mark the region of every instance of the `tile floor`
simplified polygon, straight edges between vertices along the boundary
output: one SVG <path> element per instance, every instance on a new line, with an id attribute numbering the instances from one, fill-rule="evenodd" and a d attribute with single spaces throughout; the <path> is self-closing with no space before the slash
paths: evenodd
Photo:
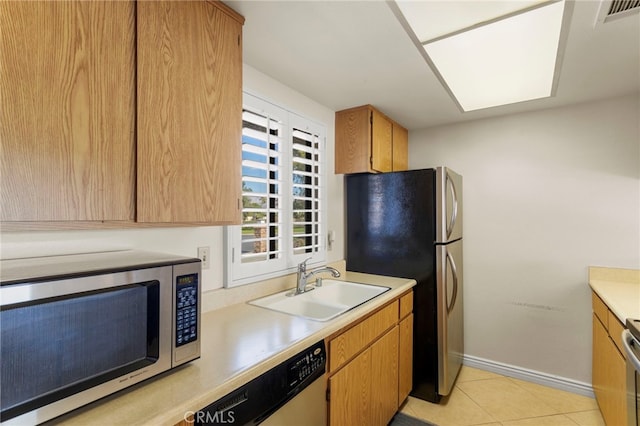
<path id="1" fill-rule="evenodd" d="M 463 366 L 451 394 L 442 400 L 440 405 L 409 397 L 400 411 L 410 416 L 422 419 L 440 426 L 469 426 L 473 425 L 502 426 L 605 426 L 595 399 L 551 388 L 469 367 Z"/>

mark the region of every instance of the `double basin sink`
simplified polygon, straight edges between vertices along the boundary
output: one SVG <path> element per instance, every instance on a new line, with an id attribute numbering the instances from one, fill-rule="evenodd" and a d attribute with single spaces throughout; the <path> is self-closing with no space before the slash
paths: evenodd
<path id="1" fill-rule="evenodd" d="M 322 287 L 316 287 L 302 294 L 291 296 L 291 290 L 278 293 L 248 302 L 249 304 L 288 314 L 318 321 L 328 321 L 376 297 L 390 289 L 386 287 L 352 282 L 327 279 L 322 279 Z"/>

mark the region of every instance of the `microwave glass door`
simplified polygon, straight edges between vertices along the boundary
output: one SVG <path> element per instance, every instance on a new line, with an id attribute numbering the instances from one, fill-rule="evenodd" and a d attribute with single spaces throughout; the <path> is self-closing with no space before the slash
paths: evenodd
<path id="1" fill-rule="evenodd" d="M 2 328 L 0 355 L 1 360 L 1 377 L 0 400 L 3 421 L 123 375 L 155 362 L 159 355 L 160 293 L 158 280 L 88 292 L 76 293 L 61 297 L 41 299 L 3 307 L 0 316 Z"/>

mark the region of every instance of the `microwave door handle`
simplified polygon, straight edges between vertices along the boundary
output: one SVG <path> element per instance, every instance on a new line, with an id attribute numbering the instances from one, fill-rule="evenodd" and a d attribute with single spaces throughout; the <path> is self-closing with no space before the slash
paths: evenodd
<path id="1" fill-rule="evenodd" d="M 634 367 L 636 371 L 640 372 L 640 360 L 633 350 L 631 346 L 634 344 L 635 340 L 631 334 L 628 330 L 623 330 L 622 335 L 622 340 L 623 346 L 627 356 L 627 361 L 631 362 Z"/>

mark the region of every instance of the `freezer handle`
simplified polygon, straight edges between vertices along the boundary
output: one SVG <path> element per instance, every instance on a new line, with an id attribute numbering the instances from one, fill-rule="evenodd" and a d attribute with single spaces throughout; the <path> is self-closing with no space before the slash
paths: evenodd
<path id="1" fill-rule="evenodd" d="M 452 269 L 453 283 L 453 287 L 451 301 L 447 307 L 447 315 L 452 311 L 455 304 L 457 298 L 458 286 L 458 275 L 456 265 L 453 257 L 448 250 L 446 257 L 450 264 Z"/>
<path id="2" fill-rule="evenodd" d="M 456 223 L 458 212 L 458 201 L 456 189 L 452 179 L 450 177 L 448 171 L 446 174 L 446 179 L 447 185 L 449 185 L 451 189 L 452 199 L 452 211 L 450 220 L 447 226 L 447 238 L 450 237 L 454 229 Z"/>

